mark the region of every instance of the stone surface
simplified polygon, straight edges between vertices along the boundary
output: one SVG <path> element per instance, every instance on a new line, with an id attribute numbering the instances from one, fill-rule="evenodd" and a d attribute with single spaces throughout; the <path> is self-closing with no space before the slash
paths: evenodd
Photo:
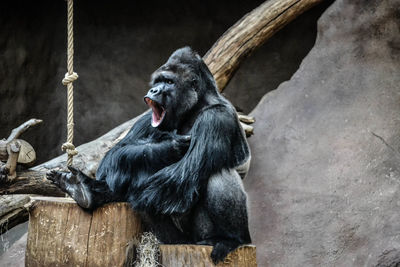
<path id="1" fill-rule="evenodd" d="M 1 244 L 0 249 L 2 250 L 0 254 L 0 266 L 5 267 L 25 267 L 25 254 L 27 239 L 27 234 L 28 222 L 25 223 L 13 228 L 10 232 L 12 233 L 7 232 L 7 233 L 0 236 Z M 4 252 L 3 250 L 5 249 L 4 245 L 9 244 L 10 241 L 13 244 Z M 16 240 L 10 240 L 8 235 L 12 235 L 11 239 L 12 238 L 19 238 Z"/>
<path id="2" fill-rule="evenodd" d="M 253 240 L 257 246 L 258 263 L 263 266 L 373 266 L 379 263 L 396 261 L 400 247 L 400 75 L 400 0 L 386 1 L 336 0 L 319 19 L 317 42 L 292 78 L 265 96 L 251 114 L 257 118 L 255 125 L 255 135 L 249 139 L 253 157 L 249 175 L 245 180 L 245 186 L 249 194 L 251 207 L 251 228 Z"/>
<path id="3" fill-rule="evenodd" d="M 150 74 L 163 63 L 174 50 L 185 45 L 190 45 L 203 55 L 225 31 L 245 14 L 260 4 L 264 0 L 241 1 L 237 0 L 211 1 L 190 0 L 186 1 L 124 1 L 92 0 L 75 2 L 75 69 L 80 77 L 75 83 L 75 146 L 94 139 L 121 123 L 138 115 L 146 109 L 142 96 L 147 92 Z M 61 81 L 66 71 L 66 1 L 45 0 L 37 2 L 23 0 L 3 2 L 0 12 L 0 138 L 8 136 L 10 130 L 32 117 L 43 119 L 43 123 L 24 134 L 22 138 L 32 144 L 37 153 L 38 164 L 61 154 L 60 146 L 66 139 L 66 90 Z M 227 97 L 244 110 L 250 112 L 264 94 L 289 78 L 298 67 L 301 61 L 314 44 L 316 33 L 316 20 L 327 5 L 322 5 L 303 15 L 280 32 L 244 63 L 226 90 Z"/>

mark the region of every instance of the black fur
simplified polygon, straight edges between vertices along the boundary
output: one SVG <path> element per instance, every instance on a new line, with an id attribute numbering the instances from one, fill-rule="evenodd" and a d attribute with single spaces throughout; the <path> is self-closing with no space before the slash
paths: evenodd
<path id="1" fill-rule="evenodd" d="M 96 180 L 92 180 L 78 170 L 72 169 L 72 173 L 51 172 L 48 177 L 68 193 L 84 208 L 93 209 L 107 202 L 116 201 L 128 201 L 134 209 L 141 212 L 148 227 L 163 243 L 191 243 L 215 245 L 211 256 L 214 262 L 220 261 L 231 251 L 240 245 L 251 242 L 248 229 L 246 197 L 241 180 L 235 169 L 250 159 L 249 150 L 244 134 L 240 126 L 235 110 L 229 102 L 219 94 L 212 75 L 199 55 L 189 48 L 185 47 L 174 52 L 167 62 L 152 75 L 151 87 L 144 100 L 153 108 L 153 112 L 148 112 L 137 121 L 125 138 L 109 151 L 101 162 L 96 175 Z"/>

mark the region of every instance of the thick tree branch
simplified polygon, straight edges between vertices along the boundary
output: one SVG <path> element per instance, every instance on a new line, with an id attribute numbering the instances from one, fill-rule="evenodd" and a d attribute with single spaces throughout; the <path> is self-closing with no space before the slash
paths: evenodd
<path id="1" fill-rule="evenodd" d="M 271 0 L 265 2 L 261 5 L 246 15 L 223 34 L 206 54 L 203 59 L 208 66 L 216 81 L 219 89 L 222 92 L 240 65 L 240 63 L 274 34 L 287 24 L 306 11 L 324 0 Z"/>
<path id="2" fill-rule="evenodd" d="M 0 196 L 0 234 L 4 233 L 4 232 L 18 224 L 28 220 L 28 209 L 30 205 L 30 195 L 13 195 L 11 196 Z"/>
<path id="3" fill-rule="evenodd" d="M 18 172 L 17 177 L 10 181 L 1 185 L 0 188 L 0 195 L 15 194 L 34 194 L 52 196 L 65 196 L 65 194 L 56 186 L 46 179 L 46 172 L 38 171 L 33 171 L 29 170 L 29 171 Z"/>

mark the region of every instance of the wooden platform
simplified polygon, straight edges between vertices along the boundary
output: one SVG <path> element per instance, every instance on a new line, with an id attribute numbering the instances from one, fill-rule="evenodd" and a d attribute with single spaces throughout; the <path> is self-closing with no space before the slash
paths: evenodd
<path id="1" fill-rule="evenodd" d="M 29 212 L 30 219 L 25 263 L 27 267 L 36 266 L 86 266 L 90 267 L 101 266 L 125 266 L 134 261 L 135 254 L 127 253 L 128 247 L 137 244 L 142 232 L 142 228 L 140 218 L 130 207 L 128 203 L 114 203 L 108 204 L 90 213 L 83 210 L 71 199 L 65 198 L 39 197 L 33 198 L 34 202 Z M 167 267 L 192 266 L 215 266 L 209 256 L 212 250 L 212 246 L 182 245 L 160 245 L 161 256 L 159 262 Z M 217 264 L 219 266 L 256 267 L 256 251 L 254 246 L 243 246 L 228 255 L 224 263 Z"/>

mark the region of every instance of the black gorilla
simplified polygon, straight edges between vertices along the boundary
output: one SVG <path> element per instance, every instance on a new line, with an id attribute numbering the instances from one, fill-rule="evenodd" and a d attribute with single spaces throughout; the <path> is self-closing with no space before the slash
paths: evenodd
<path id="1" fill-rule="evenodd" d="M 81 207 L 91 210 L 108 202 L 117 201 L 128 201 L 134 209 L 140 212 L 148 228 L 164 243 L 189 243 L 213 245 L 212 258 L 215 263 L 225 258 L 228 253 L 240 245 L 251 242 L 248 227 L 246 197 L 238 169 L 248 165 L 250 158 L 248 145 L 233 106 L 218 93 L 213 76 L 199 55 L 189 48 L 185 47 L 174 52 L 166 63 L 152 75 L 151 88 L 143 100 L 153 109 L 141 117 L 134 125 L 126 137 L 122 140 L 106 154 L 98 169 L 95 181 L 78 170 L 70 168 L 71 173 L 59 172 L 50 172 L 47 177 L 74 198 Z"/>

